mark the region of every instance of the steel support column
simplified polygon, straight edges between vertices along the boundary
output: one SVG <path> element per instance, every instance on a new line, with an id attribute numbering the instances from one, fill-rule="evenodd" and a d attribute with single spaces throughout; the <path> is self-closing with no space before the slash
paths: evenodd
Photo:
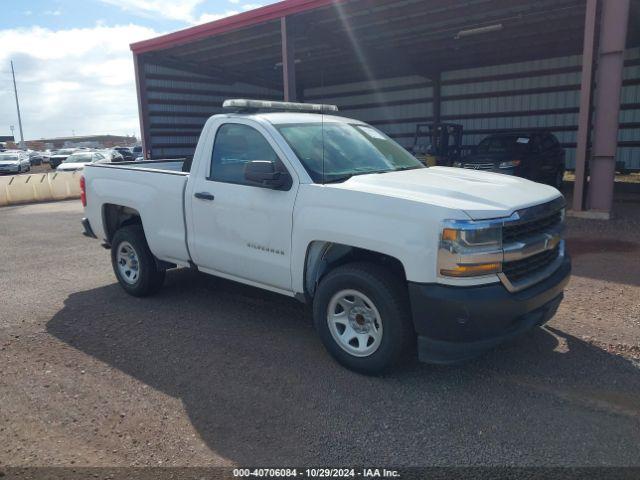
<path id="1" fill-rule="evenodd" d="M 584 209 L 584 190 L 585 186 L 587 153 L 591 127 L 591 109 L 593 74 L 593 62 L 595 42 L 597 7 L 598 0 L 587 0 L 585 17 L 584 38 L 583 42 L 582 65 L 580 99 L 575 166 L 575 180 L 573 196 L 573 210 L 580 211 Z"/>
<path id="2" fill-rule="evenodd" d="M 431 77 L 432 83 L 432 97 L 433 101 L 432 106 L 432 114 L 434 123 L 439 123 L 441 119 L 441 72 L 439 72 Z"/>
<path id="3" fill-rule="evenodd" d="M 292 36 L 288 31 L 287 24 L 287 17 L 281 17 L 281 32 L 282 54 L 283 82 L 283 91 L 284 101 L 296 101 L 297 95 L 295 67 L 295 59 L 294 44 Z"/>
<path id="4" fill-rule="evenodd" d="M 590 163 L 589 208 L 610 215 L 613 203 L 613 196 L 621 90 L 627 29 L 629 18 L 630 0 L 602 1 L 598 59 L 598 65 L 595 98 L 595 109 L 593 151 Z"/>
<path id="5" fill-rule="evenodd" d="M 133 56 L 136 84 L 140 129 L 142 152 L 142 156 L 147 160 L 151 159 L 152 153 L 150 149 L 150 142 L 148 126 L 148 102 L 146 96 L 146 76 L 144 63 L 139 54 L 134 53 Z"/>

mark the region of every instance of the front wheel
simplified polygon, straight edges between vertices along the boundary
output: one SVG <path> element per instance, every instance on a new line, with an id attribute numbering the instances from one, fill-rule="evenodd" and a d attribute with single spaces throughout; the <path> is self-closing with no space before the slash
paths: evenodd
<path id="1" fill-rule="evenodd" d="M 157 292 L 162 287 L 165 276 L 165 270 L 158 267 L 156 263 L 155 258 L 149 249 L 142 227 L 138 225 L 130 225 L 119 229 L 114 235 L 112 241 L 111 255 L 114 272 L 122 288 L 131 295 L 139 297 L 147 296 Z"/>
<path id="2" fill-rule="evenodd" d="M 410 317 L 408 296 L 403 284 L 392 272 L 374 264 L 364 263 L 352 263 L 337 268 L 326 275 L 318 285 L 313 306 L 315 326 L 325 347 L 336 360 L 347 368 L 366 374 L 377 374 L 398 363 L 405 353 L 412 350 L 411 346 L 415 336 Z"/>

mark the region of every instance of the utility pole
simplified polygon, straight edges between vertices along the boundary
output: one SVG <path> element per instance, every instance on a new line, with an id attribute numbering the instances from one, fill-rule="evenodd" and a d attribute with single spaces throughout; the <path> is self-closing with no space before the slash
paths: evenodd
<path id="1" fill-rule="evenodd" d="M 19 127 L 20 135 L 20 147 L 24 149 L 24 139 L 21 118 L 19 103 L 17 90 L 13 63 L 11 59 L 11 66 L 13 82 L 18 118 Z"/>

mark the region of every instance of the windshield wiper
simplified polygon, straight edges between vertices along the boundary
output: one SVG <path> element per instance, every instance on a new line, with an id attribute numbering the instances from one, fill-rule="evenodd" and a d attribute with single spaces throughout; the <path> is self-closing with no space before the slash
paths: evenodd
<path id="1" fill-rule="evenodd" d="M 330 178 L 329 180 L 325 180 L 324 183 L 337 183 L 345 181 L 354 176 L 370 174 L 386 173 L 390 170 L 367 170 L 359 171 L 357 170 L 352 173 L 340 176 Z"/>
<path id="2" fill-rule="evenodd" d="M 403 171 L 416 169 L 425 168 L 424 166 L 404 166 L 406 167 L 401 167 L 394 170 L 392 171 Z"/>
<path id="3" fill-rule="evenodd" d="M 334 183 L 339 183 L 343 182 L 347 180 L 353 176 L 352 174 L 348 174 L 350 175 L 346 175 L 335 177 L 333 177 L 329 179 L 324 179 L 323 183 L 325 184 Z"/>
<path id="4" fill-rule="evenodd" d="M 389 169 L 381 170 L 363 170 L 359 171 L 357 170 L 350 174 L 334 177 L 324 181 L 325 184 L 330 183 L 339 183 L 345 181 L 354 176 L 366 175 L 371 174 L 380 174 L 393 172 L 397 171 L 421 168 L 423 168 L 419 166 L 406 166 L 408 167 L 403 167 L 393 170 Z"/>

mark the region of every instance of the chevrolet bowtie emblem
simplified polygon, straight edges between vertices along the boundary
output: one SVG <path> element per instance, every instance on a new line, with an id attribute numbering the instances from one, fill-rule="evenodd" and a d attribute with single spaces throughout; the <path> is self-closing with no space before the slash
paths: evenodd
<path id="1" fill-rule="evenodd" d="M 556 235 L 546 234 L 545 237 L 545 249 L 548 250 L 552 249 L 556 247 L 560 241 L 560 236 Z"/>

